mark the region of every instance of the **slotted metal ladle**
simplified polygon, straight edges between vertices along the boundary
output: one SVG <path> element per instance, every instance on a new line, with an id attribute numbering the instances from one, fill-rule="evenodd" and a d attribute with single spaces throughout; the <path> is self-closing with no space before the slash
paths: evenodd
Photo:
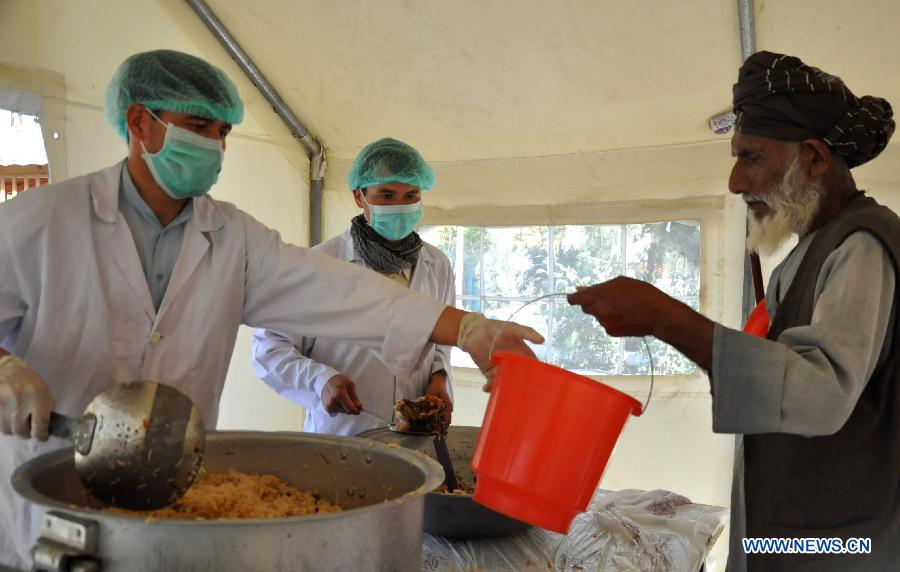
<path id="1" fill-rule="evenodd" d="M 53 412 L 50 419 L 49 434 L 73 440 L 75 447 L 74 458 L 76 469 L 83 484 L 93 496 L 107 504 L 133 510 L 150 510 L 167 506 L 182 496 L 193 483 L 201 466 L 205 447 L 205 430 L 200 413 L 189 398 L 171 386 L 151 381 L 135 381 L 113 386 L 96 396 L 85 410 L 81 418 L 72 418 Z"/>

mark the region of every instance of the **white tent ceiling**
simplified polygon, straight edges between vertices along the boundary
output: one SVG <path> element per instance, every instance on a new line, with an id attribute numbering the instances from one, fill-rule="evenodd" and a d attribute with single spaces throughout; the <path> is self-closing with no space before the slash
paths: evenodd
<path id="1" fill-rule="evenodd" d="M 327 146 L 331 168 L 325 189 L 343 192 L 343 174 L 356 152 L 369 141 L 388 135 L 410 142 L 438 167 L 439 186 L 454 193 L 438 193 L 430 204 L 444 209 L 483 204 L 554 204 L 636 198 L 660 199 L 724 193 L 729 165 L 728 136 L 714 135 L 706 123 L 711 115 L 730 109 L 732 87 L 741 59 L 737 0 L 629 1 L 462 0 L 457 2 L 377 1 L 206 0 L 208 4 L 305 125 Z M 757 48 L 788 52 L 845 79 L 858 95 L 873 94 L 900 103 L 899 41 L 894 38 L 900 7 L 895 0 L 869 0 L 860 4 L 831 0 L 756 0 Z M 894 144 L 886 153 L 894 161 L 881 160 L 859 170 L 869 185 L 900 189 L 900 156 Z M 191 36 L 210 35 L 181 0 L 160 0 Z M 206 56 L 228 63 L 223 50 L 207 37 Z"/>
<path id="2" fill-rule="evenodd" d="M 661 1 L 657 0 L 548 2 L 544 0 L 429 2 L 406 0 L 366 1 L 208 0 L 210 6 L 308 127 L 328 145 L 333 157 L 347 159 L 369 140 L 388 134 L 415 142 L 431 160 L 442 161 L 535 157 L 698 142 L 718 139 L 707 127 L 707 117 L 730 107 L 732 85 L 741 59 L 736 0 Z M 900 41 L 895 40 L 900 8 L 895 0 L 869 0 L 859 3 L 831 0 L 756 0 L 758 48 L 789 52 L 844 78 L 860 95 L 870 92 L 900 103 Z"/>
<path id="3" fill-rule="evenodd" d="M 705 118 L 729 105 L 729 86 L 740 59 L 735 3 L 716 0 L 689 2 L 626 2 L 466 1 L 462 2 L 356 1 L 291 3 L 274 0 L 221 0 L 208 3 L 290 104 L 339 158 L 351 158 L 364 143 L 387 133 L 414 141 L 435 161 L 449 161 L 542 156 L 677 143 L 711 139 Z"/>

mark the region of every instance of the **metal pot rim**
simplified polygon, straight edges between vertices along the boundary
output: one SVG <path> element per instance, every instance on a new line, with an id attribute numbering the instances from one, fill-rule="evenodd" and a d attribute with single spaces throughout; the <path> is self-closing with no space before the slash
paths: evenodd
<path id="1" fill-rule="evenodd" d="M 444 480 L 443 469 L 438 462 L 424 455 L 407 449 L 390 447 L 383 443 L 370 439 L 355 437 L 342 437 L 308 433 L 244 431 L 211 431 L 206 434 L 207 441 L 217 441 L 232 438 L 261 437 L 278 440 L 293 440 L 300 436 L 306 441 L 318 441 L 331 444 L 354 445 L 360 448 L 374 449 L 395 457 L 400 457 L 420 469 L 425 480 L 419 487 L 394 499 L 366 506 L 313 516 L 304 516 L 261 519 L 219 519 L 213 520 L 149 519 L 143 516 L 113 513 L 89 507 L 64 503 L 47 496 L 35 489 L 29 477 L 40 474 L 50 467 L 73 456 L 73 447 L 68 447 L 48 452 L 23 463 L 14 472 L 10 480 L 15 491 L 29 502 L 53 508 L 83 512 L 110 518 L 121 518 L 142 521 L 148 524 L 166 526 L 194 526 L 198 524 L 218 526 L 250 526 L 262 524 L 272 524 L 334 520 L 380 509 L 386 503 L 402 504 L 424 496 L 438 487 Z"/>

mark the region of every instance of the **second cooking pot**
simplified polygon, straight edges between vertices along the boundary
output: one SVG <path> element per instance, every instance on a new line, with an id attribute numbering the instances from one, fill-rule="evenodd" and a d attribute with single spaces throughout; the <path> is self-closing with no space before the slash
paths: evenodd
<path id="1" fill-rule="evenodd" d="M 485 538 L 506 536 L 531 528 L 528 524 L 506 516 L 474 502 L 471 494 L 463 495 L 433 492 L 426 497 L 424 529 L 429 534 L 454 538 Z M 476 480 L 470 466 L 480 428 L 476 427 L 451 425 L 445 439 L 456 472 L 469 486 L 474 486 Z M 359 436 L 421 452 L 432 458 L 436 458 L 431 435 L 423 436 L 394 432 L 386 427 L 362 432 Z"/>

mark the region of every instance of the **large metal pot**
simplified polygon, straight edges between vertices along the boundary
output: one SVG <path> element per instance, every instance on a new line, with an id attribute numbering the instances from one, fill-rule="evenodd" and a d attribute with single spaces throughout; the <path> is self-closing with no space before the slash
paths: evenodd
<path id="1" fill-rule="evenodd" d="M 424 531 L 433 535 L 455 538 L 487 538 L 511 535 L 529 529 L 530 525 L 497 512 L 475 502 L 471 495 L 431 492 L 426 497 Z M 445 439 L 455 471 L 470 486 L 475 485 L 475 477 L 470 466 L 481 427 L 450 425 Z M 432 437 L 395 432 L 386 427 L 363 432 L 358 436 L 387 443 L 395 444 L 436 458 Z"/>
<path id="2" fill-rule="evenodd" d="M 75 546 L 74 552 L 92 552 L 101 559 L 102 570 L 136 572 L 174 570 L 208 571 L 347 570 L 420 570 L 424 496 L 444 480 L 440 465 L 423 455 L 365 439 L 294 433 L 221 432 L 208 434 L 204 465 L 211 473 L 233 469 L 252 474 L 274 474 L 288 483 L 341 505 L 346 511 L 315 516 L 264 520 L 198 521 L 155 520 L 101 512 L 82 486 L 74 467 L 71 448 L 45 454 L 18 467 L 11 480 L 16 491 L 34 504 L 32 536 L 36 543 L 37 560 L 61 563 L 60 552 L 73 552 L 65 546 Z"/>

